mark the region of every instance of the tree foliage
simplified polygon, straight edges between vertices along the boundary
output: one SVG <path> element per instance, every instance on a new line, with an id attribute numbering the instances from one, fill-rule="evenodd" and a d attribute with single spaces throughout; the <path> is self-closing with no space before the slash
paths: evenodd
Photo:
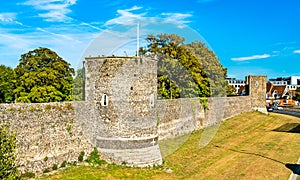
<path id="1" fill-rule="evenodd" d="M 7 127 L 5 126 L 0 126 L 0 179 L 18 179 L 19 175 L 16 164 L 15 163 L 16 157 L 15 153 L 16 149 L 16 134 L 14 133 L 10 133 Z"/>
<path id="2" fill-rule="evenodd" d="M 190 44 L 184 44 L 184 39 L 177 35 L 173 34 L 160 34 L 156 36 L 150 34 L 146 39 L 148 43 L 147 49 L 140 48 L 140 53 L 146 55 L 155 55 L 158 59 L 158 94 L 162 95 L 165 98 L 195 97 L 222 96 L 224 96 L 226 92 L 225 88 L 226 86 L 225 76 L 227 71 L 219 62 L 214 53 L 210 50 L 202 43 L 198 42 L 194 42 Z"/>
<path id="3" fill-rule="evenodd" d="M 71 65 L 64 60 L 53 51 L 47 48 L 40 47 L 22 55 L 19 64 L 15 69 L 16 77 L 16 88 L 14 91 L 16 98 L 16 102 L 31 102 L 38 103 L 43 102 L 66 101 L 72 100 L 72 84 L 74 69 L 69 66 Z"/>
<path id="4" fill-rule="evenodd" d="M 231 84 L 230 86 L 228 82 L 227 81 L 226 88 L 226 94 L 229 95 L 237 95 L 235 87 L 234 88 Z"/>
<path id="5" fill-rule="evenodd" d="M 225 96 L 226 94 L 226 86 L 227 82 L 226 79 L 227 73 L 227 69 L 223 67 L 219 60 L 213 51 L 208 49 L 203 43 L 199 42 L 193 42 L 190 44 L 185 45 L 189 52 L 191 52 L 193 55 L 202 66 L 205 72 L 205 74 L 208 79 L 210 91 L 210 96 Z"/>
<path id="6" fill-rule="evenodd" d="M 83 99 L 83 70 L 84 69 L 80 68 L 76 70 L 76 75 L 73 81 L 73 100 L 78 101 L 84 100 Z"/>
<path id="7" fill-rule="evenodd" d="M 0 65 L 0 103 L 8 103 L 13 101 L 14 100 L 14 96 L 13 92 L 15 81 L 15 76 L 14 71 L 12 68 L 2 65 Z"/>

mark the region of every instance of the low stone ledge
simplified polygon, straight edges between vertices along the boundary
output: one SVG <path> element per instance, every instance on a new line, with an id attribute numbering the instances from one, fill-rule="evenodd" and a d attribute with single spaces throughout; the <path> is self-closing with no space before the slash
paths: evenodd
<path id="1" fill-rule="evenodd" d="M 98 148 L 105 149 L 135 149 L 149 147 L 154 146 L 158 144 L 158 136 L 154 137 L 133 138 L 119 138 L 115 137 L 109 138 L 97 137 L 96 140 L 96 145 Z"/>

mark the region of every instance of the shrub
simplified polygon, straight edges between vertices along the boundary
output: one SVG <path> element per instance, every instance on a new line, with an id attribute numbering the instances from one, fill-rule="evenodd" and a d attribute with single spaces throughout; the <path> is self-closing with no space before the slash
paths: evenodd
<path id="1" fill-rule="evenodd" d="M 53 164 L 52 169 L 53 170 L 57 170 L 58 169 L 58 165 L 57 164 Z"/>
<path id="2" fill-rule="evenodd" d="M 15 163 L 16 157 L 15 153 L 16 147 L 16 134 L 14 133 L 9 132 L 7 126 L 0 126 L 0 179 L 18 179 L 19 177 L 19 173 L 17 169 L 17 167 Z"/>
<path id="3" fill-rule="evenodd" d="M 84 157 L 85 153 L 84 151 L 81 151 L 78 157 L 78 161 L 81 162 L 82 162 Z"/>
<path id="4" fill-rule="evenodd" d="M 106 164 L 106 161 L 102 160 L 100 160 L 97 148 L 95 146 L 94 149 L 90 154 L 86 161 L 91 164 L 93 165 L 97 165 Z"/>
<path id="5" fill-rule="evenodd" d="M 21 179 L 24 178 L 35 178 L 35 173 L 26 171 L 26 172 L 21 175 Z"/>
<path id="6" fill-rule="evenodd" d="M 50 172 L 50 168 L 49 170 L 48 168 L 44 170 L 43 173 L 49 173 Z"/>
<path id="7" fill-rule="evenodd" d="M 43 160 L 46 162 L 48 159 L 47 155 Z"/>
<path id="8" fill-rule="evenodd" d="M 63 161 L 61 165 L 59 166 L 62 167 L 66 167 L 67 161 Z"/>
<path id="9" fill-rule="evenodd" d="M 71 128 L 73 127 L 69 124 L 67 124 L 66 130 L 69 132 L 67 133 L 71 133 Z"/>

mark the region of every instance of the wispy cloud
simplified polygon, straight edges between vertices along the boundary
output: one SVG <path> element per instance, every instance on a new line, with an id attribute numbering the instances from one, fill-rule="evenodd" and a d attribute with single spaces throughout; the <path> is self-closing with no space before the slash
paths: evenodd
<path id="1" fill-rule="evenodd" d="M 293 53 L 298 54 L 300 54 L 300 50 L 294 50 Z"/>
<path id="2" fill-rule="evenodd" d="M 81 22 L 80 25 L 89 27 L 96 30 L 100 31 L 104 31 L 105 30 L 98 27 L 91 24 L 92 23 Z"/>
<path id="3" fill-rule="evenodd" d="M 108 20 L 105 24 L 105 26 L 120 24 L 122 25 L 136 23 L 136 21 L 139 21 L 143 19 L 161 18 L 164 22 L 170 22 L 174 23 L 179 24 L 182 26 L 189 23 L 191 22 L 186 19 L 193 16 L 192 15 L 191 13 L 167 13 L 165 12 L 160 14 L 160 16 L 154 17 L 153 16 L 151 17 L 146 16 L 147 12 L 136 12 L 144 8 L 137 6 L 133 6 L 132 8 L 121 10 L 122 9 L 117 10 L 118 15 L 119 17 Z"/>
<path id="4" fill-rule="evenodd" d="M 6 23 L 10 23 L 15 21 L 16 15 L 15 13 L 0 13 L 0 21 Z"/>
<path id="5" fill-rule="evenodd" d="M 81 43 L 81 42 L 75 39 L 70 36 L 64 34 L 56 33 L 52 32 L 42 28 L 37 28 L 35 29 L 49 34 L 57 37 L 62 38 L 66 40 L 69 40 L 75 42 L 73 41 L 77 41 Z"/>
<path id="6" fill-rule="evenodd" d="M 38 14 L 38 15 L 46 20 L 46 21 L 59 22 L 67 21 L 72 20 L 72 18 L 67 16 L 67 14 L 71 12 L 70 7 L 71 6 L 75 4 L 76 4 L 76 0 L 38 0 L 40 1 L 34 0 L 29 0 L 22 4 L 25 5 L 32 6 L 37 10 L 41 11 L 43 12 Z"/>
<path id="7" fill-rule="evenodd" d="M 186 24 L 191 22 L 187 20 L 186 19 L 192 16 L 192 14 L 188 13 L 162 13 L 161 15 L 163 16 L 166 22 L 175 22 L 179 24 Z"/>
<path id="8" fill-rule="evenodd" d="M 269 54 L 265 54 L 261 55 L 256 55 L 244 57 L 232 58 L 230 59 L 233 61 L 245 61 L 250 60 L 263 59 L 271 57 L 271 55 Z"/>
<path id="9" fill-rule="evenodd" d="M 133 21 L 141 19 L 147 14 L 145 13 L 136 14 L 131 12 L 134 11 L 142 9 L 142 7 L 134 6 L 132 8 L 121 10 L 117 10 L 119 17 L 109 20 L 105 23 L 106 26 L 110 25 L 121 24 L 132 24 Z"/>

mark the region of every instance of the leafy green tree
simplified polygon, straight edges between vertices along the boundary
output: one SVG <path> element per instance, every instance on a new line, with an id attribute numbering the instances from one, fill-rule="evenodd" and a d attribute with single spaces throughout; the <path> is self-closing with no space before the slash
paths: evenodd
<path id="1" fill-rule="evenodd" d="M 47 48 L 40 47 L 22 55 L 19 64 L 15 69 L 16 77 L 16 89 L 14 90 L 16 97 L 16 102 L 32 102 L 36 103 L 47 102 L 64 101 L 68 101 L 72 100 L 72 83 L 73 79 L 74 69 L 70 67 L 70 64 L 64 60 L 53 51 Z"/>
<path id="2" fill-rule="evenodd" d="M 16 149 L 16 134 L 14 133 L 9 132 L 8 128 L 5 126 L 0 126 L 0 179 L 18 179 L 19 177 L 19 173 L 17 169 L 17 165 L 15 163 L 16 157 L 15 153 Z"/>
<path id="3" fill-rule="evenodd" d="M 162 95 L 165 98 L 194 97 L 223 96 L 226 96 L 226 83 L 225 79 L 227 70 L 222 66 L 214 53 L 206 47 L 203 43 L 195 42 L 188 44 L 184 44 L 184 39 L 177 35 L 173 34 L 160 34 L 156 36 L 150 34 L 146 39 L 148 43 L 147 49 L 140 48 L 140 53 L 146 55 L 155 55 L 158 59 L 158 93 Z"/>
<path id="4" fill-rule="evenodd" d="M 84 69 L 80 68 L 76 70 L 76 75 L 73 81 L 73 100 L 78 101 L 83 100 L 83 89 L 84 91 L 83 87 L 84 83 L 83 85 L 83 70 Z"/>
<path id="5" fill-rule="evenodd" d="M 2 65 L 0 65 L 0 103 L 8 103 L 13 101 L 14 100 L 14 96 L 13 92 L 15 81 L 15 75 L 13 69 L 9 67 Z"/>
<path id="6" fill-rule="evenodd" d="M 205 74 L 207 78 L 209 83 L 208 85 L 210 89 L 210 96 L 218 97 L 221 96 L 226 96 L 226 87 L 227 83 L 226 79 L 227 73 L 227 69 L 223 67 L 219 60 L 213 51 L 208 49 L 203 43 L 199 42 L 193 42 L 184 46 L 189 50 L 189 52 L 193 54 L 197 60 L 201 64 L 205 71 Z"/>

